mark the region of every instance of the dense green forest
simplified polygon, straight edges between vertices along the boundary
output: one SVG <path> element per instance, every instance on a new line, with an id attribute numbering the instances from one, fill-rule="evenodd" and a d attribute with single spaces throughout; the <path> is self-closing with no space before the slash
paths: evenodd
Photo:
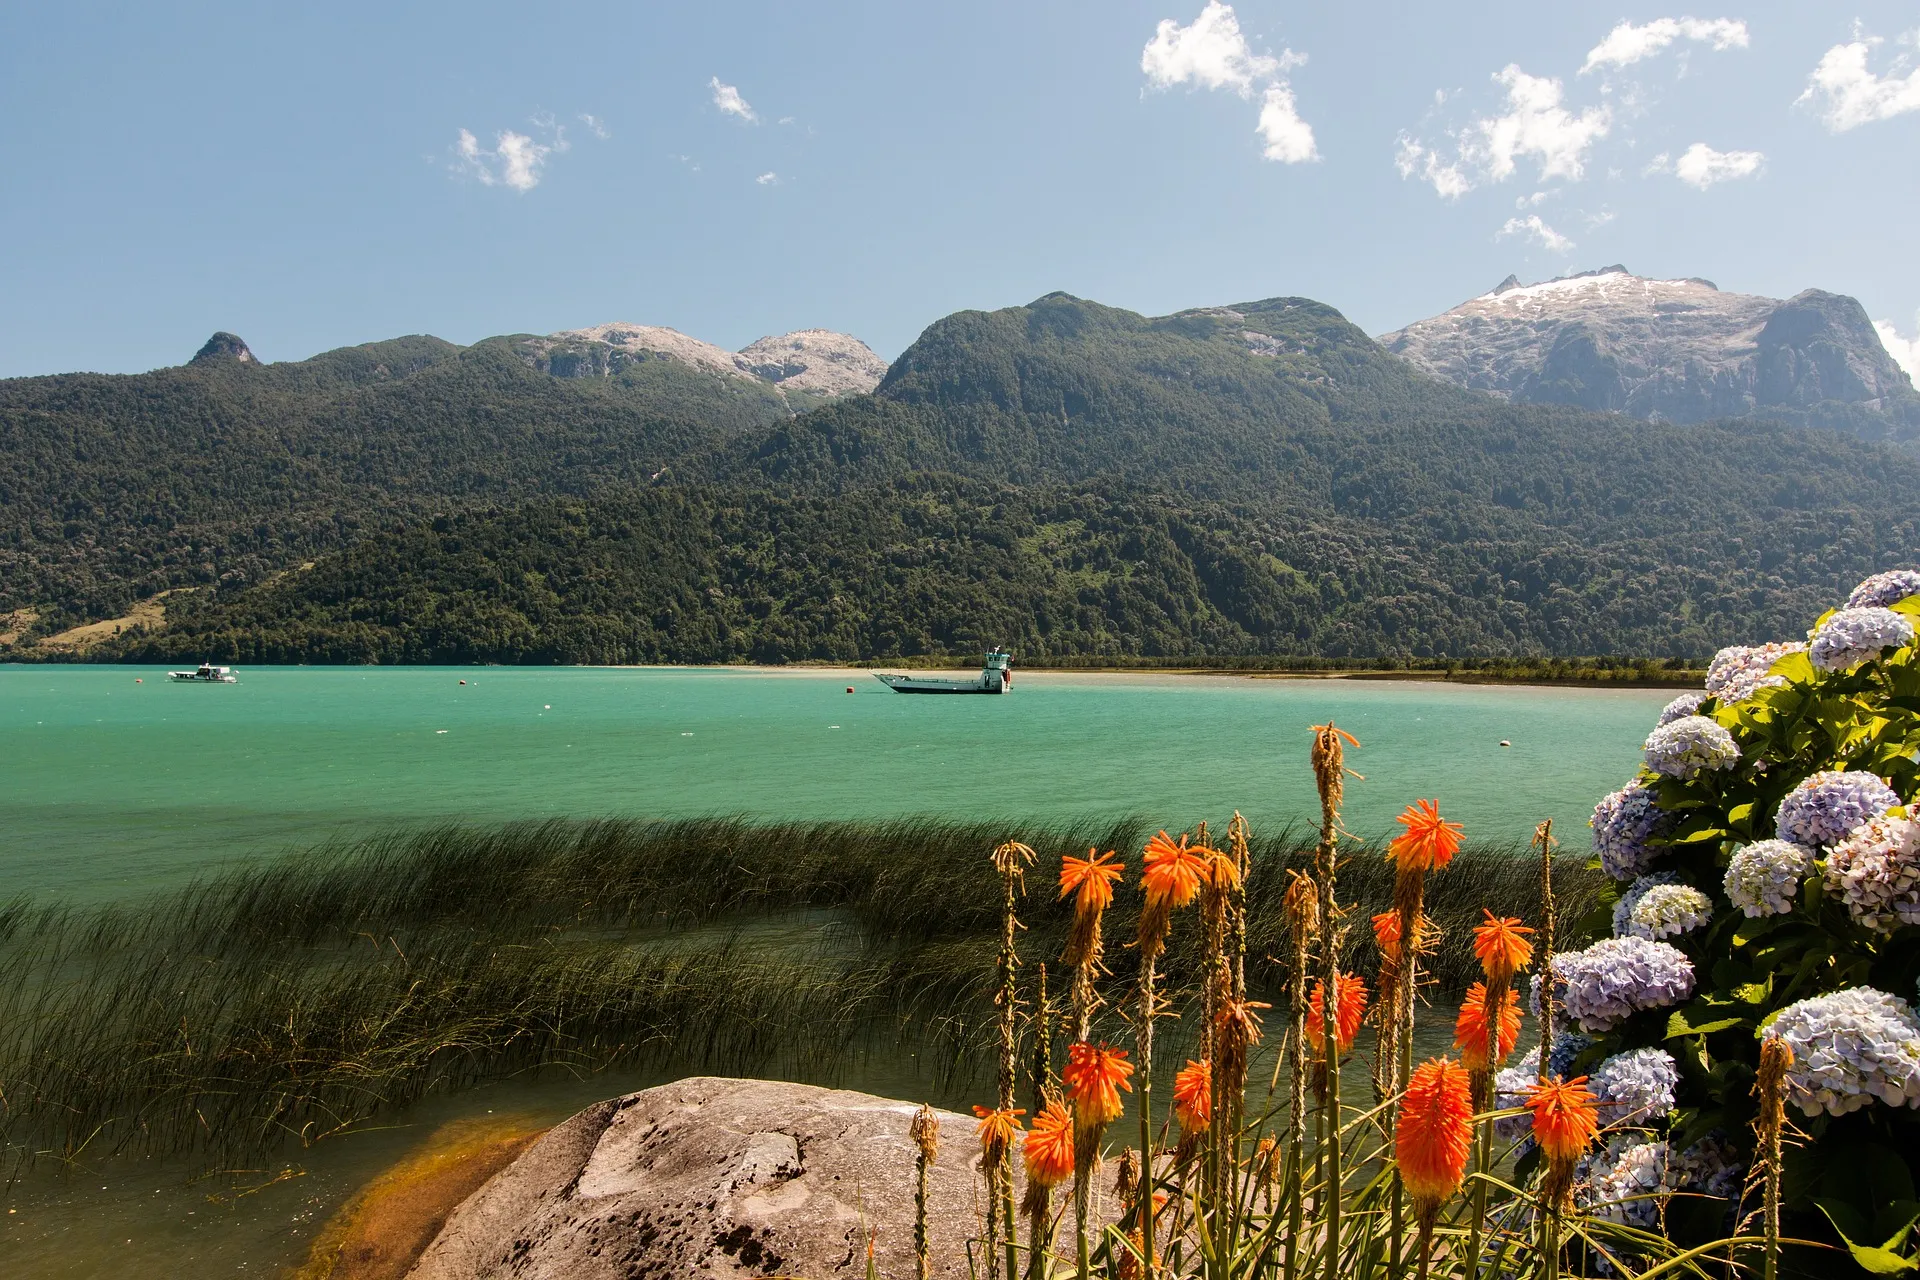
<path id="1" fill-rule="evenodd" d="M 1730 641 L 1787 636 L 1868 572 L 1914 561 L 1920 548 L 1920 458 L 1840 433 L 1748 420 L 1688 427 L 1499 401 L 1422 376 L 1321 303 L 1281 298 L 1154 319 L 1057 294 L 1023 307 L 943 318 L 896 362 L 879 389 L 794 417 L 771 392 L 656 360 L 611 379 L 557 380 L 518 359 L 508 338 L 462 348 L 417 337 L 269 367 L 214 360 L 136 377 L 67 376 L 0 383 L 0 609 L 39 607 L 39 635 L 174 586 L 164 634 L 127 635 L 93 655 L 268 661 L 768 661 L 968 655 L 996 641 L 1034 657 L 1700 655 Z"/>
<path id="2" fill-rule="evenodd" d="M 1692 549 L 1684 536 L 1608 547 L 1575 542 L 1431 545 L 1420 530 L 1328 514 L 1303 519 L 1257 505 L 1193 504 L 1116 484 L 1033 488 L 923 474 L 837 495 L 791 495 L 708 486 L 657 488 L 599 502 L 549 501 L 412 523 L 264 585 L 196 595 L 170 610 L 165 633 L 126 637 L 108 651 L 131 659 L 260 662 L 771 662 L 952 656 L 971 660 L 997 642 L 1036 662 L 1075 655 L 1206 659 L 1229 655 L 1462 656 L 1620 652 L 1700 657 L 1728 636 L 1784 636 L 1832 599 L 1817 586 L 1749 575 L 1743 588 L 1737 552 Z M 1850 582 L 1878 561 L 1848 543 L 1863 530 L 1801 528 L 1836 557 L 1795 567 Z"/>

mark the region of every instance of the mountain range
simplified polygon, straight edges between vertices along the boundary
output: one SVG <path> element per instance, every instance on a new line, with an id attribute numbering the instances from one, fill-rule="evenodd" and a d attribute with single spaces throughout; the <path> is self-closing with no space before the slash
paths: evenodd
<path id="1" fill-rule="evenodd" d="M 816 329 L 729 353 L 667 330 L 619 325 L 458 345 L 416 336 L 265 366 L 223 334 L 184 367 L 131 376 L 67 375 L 0 382 L 0 627 L 18 656 L 83 656 L 67 630 L 96 620 L 84 656 L 252 661 L 773 661 L 961 655 L 997 639 L 1030 654 L 1431 656 L 1621 653 L 1697 656 L 1732 640 L 1779 637 L 1868 571 L 1911 560 L 1920 541 L 1920 462 L 1878 428 L 1817 429 L 1761 411 L 1689 425 L 1463 388 L 1386 349 L 1322 302 L 1282 297 L 1150 317 L 1055 293 L 1026 305 L 939 319 L 887 369 L 855 340 Z"/>
<path id="2" fill-rule="evenodd" d="M 1511 275 L 1494 289 L 1444 313 L 1381 336 L 1379 342 L 1420 369 L 1464 386 L 1523 403 L 1562 404 L 1684 424 L 1758 414 L 1908 443 L 1920 438 L 1920 400 L 1908 375 L 1890 358 L 1863 307 L 1853 298 L 1810 288 L 1785 300 L 1720 291 L 1710 280 L 1641 278 L 1616 265 L 1527 286 Z"/>

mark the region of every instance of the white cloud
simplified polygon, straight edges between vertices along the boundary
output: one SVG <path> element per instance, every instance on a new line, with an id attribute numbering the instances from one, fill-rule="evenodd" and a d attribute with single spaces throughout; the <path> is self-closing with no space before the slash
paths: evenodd
<path id="1" fill-rule="evenodd" d="M 1719 182 L 1750 177 L 1759 171 L 1766 158 L 1760 151 L 1719 151 L 1704 143 L 1694 143 L 1672 164 L 1672 172 L 1682 181 L 1703 190 Z"/>
<path id="2" fill-rule="evenodd" d="M 1529 195 L 1516 198 L 1515 209 L 1523 209 L 1537 207 L 1560 192 L 1552 190 L 1538 190 Z"/>
<path id="3" fill-rule="evenodd" d="M 765 186 L 778 184 L 779 178 L 775 172 L 769 171 L 757 176 L 755 180 L 757 184 Z"/>
<path id="4" fill-rule="evenodd" d="M 1266 159 L 1286 163 L 1313 161 L 1320 159 L 1311 126 L 1299 116 L 1291 88 L 1284 82 L 1271 84 L 1266 88 L 1256 130 L 1265 139 L 1264 155 Z"/>
<path id="5" fill-rule="evenodd" d="M 1254 54 L 1241 32 L 1232 7 L 1217 0 L 1211 0 L 1190 26 L 1180 27 L 1174 19 L 1164 19 L 1158 24 L 1155 36 L 1144 46 L 1140 66 L 1154 88 L 1168 88 L 1189 82 L 1208 89 L 1232 89 L 1244 97 L 1251 97 L 1255 82 L 1273 78 L 1305 59 L 1286 49 L 1280 58 Z"/>
<path id="6" fill-rule="evenodd" d="M 1920 386 L 1920 313 L 1916 313 L 1916 336 L 1908 340 L 1901 337 L 1890 321 L 1874 321 L 1875 330 L 1888 353 L 1916 386 Z"/>
<path id="7" fill-rule="evenodd" d="M 1257 83 L 1264 82 L 1255 130 L 1263 138 L 1265 159 L 1288 164 L 1320 159 L 1311 126 L 1301 117 L 1293 91 L 1283 73 L 1307 62 L 1306 56 L 1285 48 L 1278 57 L 1253 53 L 1241 31 L 1232 7 L 1217 0 L 1210 0 L 1193 23 L 1183 28 L 1173 19 L 1160 20 L 1153 38 L 1143 48 L 1140 65 L 1151 88 L 1164 89 L 1183 84 L 1210 89 L 1228 89 L 1250 99 Z"/>
<path id="8" fill-rule="evenodd" d="M 497 134 L 494 148 L 484 148 L 470 131 L 461 127 L 452 150 L 455 158 L 452 168 L 488 186 L 502 185 L 524 194 L 539 184 L 543 167 L 551 154 L 568 150 L 563 131 L 548 123 L 553 130 L 551 141 L 542 143 L 527 135 L 505 130 Z"/>
<path id="9" fill-rule="evenodd" d="M 1443 161 L 1438 154 L 1403 132 L 1397 140 L 1396 168 L 1403 179 L 1417 175 L 1432 185 L 1438 195 L 1446 199 L 1457 199 L 1472 189 L 1473 183 L 1457 163 Z"/>
<path id="10" fill-rule="evenodd" d="M 1639 26 L 1629 22 L 1620 22 L 1587 55 L 1581 75 L 1600 67 L 1623 67 L 1656 55 L 1680 39 L 1709 44 L 1715 51 L 1749 47 L 1749 32 L 1744 21 L 1730 19 L 1660 18 Z"/>
<path id="11" fill-rule="evenodd" d="M 611 135 L 603 120 L 589 113 L 582 113 L 579 117 L 596 139 L 607 140 Z"/>
<path id="12" fill-rule="evenodd" d="M 1884 42 L 1879 38 L 1856 34 L 1854 41 L 1829 48 L 1816 66 L 1798 103 L 1818 103 L 1827 128 L 1837 133 L 1920 109 L 1920 67 L 1909 68 L 1909 58 L 1900 58 L 1882 75 L 1868 69 L 1868 59 L 1873 47 Z M 1920 31 L 1906 38 L 1920 43 Z"/>
<path id="13" fill-rule="evenodd" d="M 1496 234 L 1496 238 L 1519 235 L 1536 240 L 1547 250 L 1557 253 L 1565 253 L 1575 247 L 1572 241 L 1552 228 L 1538 214 L 1521 217 L 1509 218 Z"/>
<path id="14" fill-rule="evenodd" d="M 735 86 L 723 83 L 715 76 L 710 79 L 713 105 L 724 114 L 732 115 L 748 123 L 758 123 L 759 116 L 745 100 Z"/>
<path id="15" fill-rule="evenodd" d="M 1396 166 L 1403 177 L 1420 176 L 1445 198 L 1456 198 L 1482 181 L 1501 182 L 1513 175 L 1521 158 L 1530 158 L 1538 162 L 1540 180 L 1580 181 L 1584 176 L 1588 152 L 1611 129 L 1612 115 L 1607 106 L 1591 107 L 1576 114 L 1565 107 L 1563 87 L 1559 79 L 1532 76 L 1511 64 L 1492 77 L 1506 91 L 1506 110 L 1501 114 L 1482 118 L 1454 134 L 1457 156 L 1447 161 L 1436 150 L 1403 133 L 1399 138 Z"/>

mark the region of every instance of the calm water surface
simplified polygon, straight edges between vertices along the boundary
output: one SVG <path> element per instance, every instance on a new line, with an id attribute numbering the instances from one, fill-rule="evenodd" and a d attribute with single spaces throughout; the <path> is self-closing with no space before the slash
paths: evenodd
<path id="1" fill-rule="evenodd" d="M 392 827 L 457 819 L 483 823 L 537 816 L 738 814 L 766 818 L 853 818 L 924 814 L 1049 819 L 1139 814 L 1174 828 L 1243 811 L 1261 830 L 1300 820 L 1315 808 L 1306 763 L 1307 726 L 1331 718 L 1360 737 L 1346 819 L 1356 833 L 1382 833 L 1409 799 L 1432 795 L 1477 838 L 1521 840 L 1546 816 L 1577 846 L 1594 799 L 1632 773 L 1642 737 L 1668 693 L 1216 677 L 1020 674 L 1011 698 L 903 698 L 860 673 L 658 669 L 244 668 L 237 686 L 173 687 L 158 667 L 0 667 L 0 898 L 17 891 L 91 901 L 176 885 L 217 864 Z M 549 1124 L 598 1098 L 683 1074 L 508 1081 L 429 1102 L 372 1128 L 243 1172 L 190 1179 L 185 1165 L 113 1161 L 39 1170 L 0 1193 L 0 1273 L 19 1276 L 276 1275 L 301 1259 L 320 1224 L 367 1180 L 447 1121 L 511 1111 Z M 836 1067 L 821 1082 L 961 1106 L 907 1055 L 888 1053 Z"/>
<path id="2" fill-rule="evenodd" d="M 217 862 L 402 824 L 553 816 L 738 814 L 766 818 L 852 818 L 923 814 L 1051 819 L 1138 814 L 1173 828 L 1239 811 L 1268 831 L 1315 810 L 1306 763 L 1307 726 L 1331 718 L 1360 737 L 1346 821 L 1358 833 L 1380 833 L 1411 798 L 1432 795 L 1477 838 L 1522 840 L 1540 818 L 1553 817 L 1567 844 L 1580 843 L 1594 800 L 1632 773 L 1639 743 L 1668 693 L 1226 677 L 1019 674 L 1012 697 L 897 696 L 863 673 L 685 669 L 243 668 L 237 686 L 174 686 L 159 667 L 0 666 L 0 882 L 8 890 L 87 898 L 174 885 Z"/>

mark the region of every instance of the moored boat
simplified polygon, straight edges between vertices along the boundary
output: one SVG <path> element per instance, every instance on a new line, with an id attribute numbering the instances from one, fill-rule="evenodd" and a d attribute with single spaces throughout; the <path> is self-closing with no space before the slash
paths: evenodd
<path id="1" fill-rule="evenodd" d="M 230 667 L 203 663 L 197 669 L 190 671 L 168 671 L 171 681 L 197 683 L 237 683 L 237 677 Z"/>
<path id="2" fill-rule="evenodd" d="M 1012 653 L 996 647 L 987 654 L 980 674 L 972 680 L 959 680 L 896 674 L 875 673 L 875 678 L 895 691 L 901 693 L 982 694 L 1004 694 L 1010 692 Z"/>

